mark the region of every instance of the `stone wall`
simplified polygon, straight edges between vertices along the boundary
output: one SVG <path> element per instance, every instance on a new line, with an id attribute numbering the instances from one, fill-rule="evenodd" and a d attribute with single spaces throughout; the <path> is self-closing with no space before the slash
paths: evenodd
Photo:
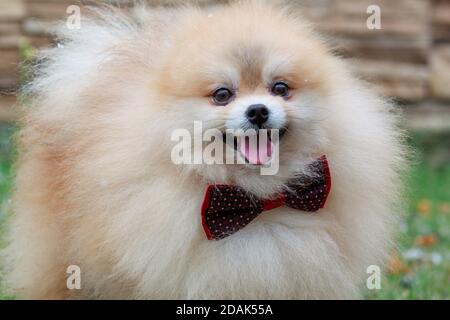
<path id="1" fill-rule="evenodd" d="M 407 105 L 429 105 L 445 107 L 450 105 L 450 0 L 271 0 L 265 0 L 272 2 L 288 2 L 296 10 L 315 24 L 318 30 L 326 34 L 330 43 L 341 56 L 355 58 L 355 62 L 350 64 L 361 77 L 373 82 L 386 96 L 393 97 Z M 16 88 L 19 78 L 17 64 L 20 60 L 19 47 L 26 42 L 36 47 L 51 45 L 52 41 L 48 35 L 49 23 L 66 17 L 66 8 L 72 4 L 77 4 L 78 0 L 0 0 L 0 92 L 11 92 Z M 369 30 L 366 25 L 369 14 L 365 11 L 370 5 L 378 5 L 381 10 L 381 29 Z M 211 3 L 230 2 L 234 0 L 190 0 L 205 6 Z M 151 5 L 165 4 L 176 2 L 175 0 L 147 0 Z M 0 108 L 0 118 L 14 117 L 12 113 L 5 108 Z M 0 97 L 0 106 L 10 105 L 14 98 L 8 98 Z M 109 1 L 126 7 L 131 1 L 126 0 Z"/>

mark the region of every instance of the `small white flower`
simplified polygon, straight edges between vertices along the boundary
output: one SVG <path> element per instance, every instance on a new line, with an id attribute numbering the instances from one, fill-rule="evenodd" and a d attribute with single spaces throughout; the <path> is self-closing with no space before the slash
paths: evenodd
<path id="1" fill-rule="evenodd" d="M 442 263 L 443 259 L 442 255 L 440 253 L 434 252 L 431 255 L 431 262 L 436 265 L 438 265 Z"/>
<path id="2" fill-rule="evenodd" d="M 419 260 L 423 258 L 424 254 L 424 253 L 421 249 L 417 248 L 412 248 L 403 253 L 403 257 L 407 260 Z"/>

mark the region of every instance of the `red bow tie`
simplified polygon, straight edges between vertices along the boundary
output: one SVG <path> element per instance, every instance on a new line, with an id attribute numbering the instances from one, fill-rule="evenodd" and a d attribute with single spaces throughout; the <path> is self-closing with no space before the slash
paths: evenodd
<path id="1" fill-rule="evenodd" d="M 208 240 L 220 240 L 238 231 L 246 226 L 262 212 L 276 208 L 285 205 L 292 208 L 304 211 L 313 212 L 323 208 L 330 190 L 331 184 L 331 177 L 329 167 L 326 156 L 322 156 L 310 165 L 313 170 L 317 173 L 314 177 L 298 177 L 288 182 L 288 190 L 282 192 L 276 199 L 266 200 L 259 199 L 238 186 L 218 185 L 208 185 L 201 210 L 202 218 L 202 224 Z"/>

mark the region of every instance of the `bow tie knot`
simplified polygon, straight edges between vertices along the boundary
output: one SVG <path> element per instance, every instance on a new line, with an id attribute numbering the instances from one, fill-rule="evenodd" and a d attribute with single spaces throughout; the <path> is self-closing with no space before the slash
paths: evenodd
<path id="1" fill-rule="evenodd" d="M 282 192 L 274 199 L 259 199 L 238 186 L 220 185 L 209 185 L 207 188 L 201 210 L 202 218 L 202 224 L 206 235 L 209 240 L 219 240 L 227 237 L 245 227 L 262 212 L 274 209 L 278 207 L 285 206 L 295 209 L 308 212 L 315 212 L 324 206 L 331 187 L 331 177 L 328 162 L 326 156 L 322 156 L 311 164 L 312 176 L 307 176 L 297 177 L 288 182 L 286 190 Z"/>

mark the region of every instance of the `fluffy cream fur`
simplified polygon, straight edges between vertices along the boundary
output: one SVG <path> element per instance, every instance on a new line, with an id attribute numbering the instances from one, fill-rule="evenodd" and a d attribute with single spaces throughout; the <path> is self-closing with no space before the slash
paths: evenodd
<path id="1" fill-rule="evenodd" d="M 44 51 L 27 95 L 31 106 L 26 105 L 19 139 L 20 151 L 9 246 L 6 250 L 9 285 L 20 298 L 312 298 L 354 298 L 363 284 L 368 265 L 382 265 L 396 225 L 403 152 L 391 107 L 350 74 L 345 63 L 332 55 L 304 21 L 282 10 L 253 1 L 222 8 L 136 9 L 132 15 L 126 16 L 112 9 L 98 10 L 83 20 L 80 30 L 59 29 L 60 47 Z M 206 127 L 224 128 L 249 97 L 271 98 L 284 111 L 289 122 L 289 130 L 280 145 L 281 172 L 274 176 L 261 176 L 256 168 L 246 165 L 176 166 L 170 161 L 172 129 L 192 128 L 194 120 L 203 121 Z M 303 170 L 311 160 L 324 153 L 328 156 L 332 172 L 332 190 L 325 208 L 313 216 L 284 207 L 262 214 L 246 228 L 221 241 L 207 241 L 201 226 L 200 206 L 207 183 L 233 183 L 262 197 L 276 193 L 290 177 Z M 238 87 L 238 96 L 228 107 L 211 106 L 208 92 L 223 81 Z M 272 98 L 265 87 L 275 78 L 285 79 L 293 88 L 292 99 Z M 66 290 L 66 267 L 77 264 L 82 269 L 82 290 Z"/>

